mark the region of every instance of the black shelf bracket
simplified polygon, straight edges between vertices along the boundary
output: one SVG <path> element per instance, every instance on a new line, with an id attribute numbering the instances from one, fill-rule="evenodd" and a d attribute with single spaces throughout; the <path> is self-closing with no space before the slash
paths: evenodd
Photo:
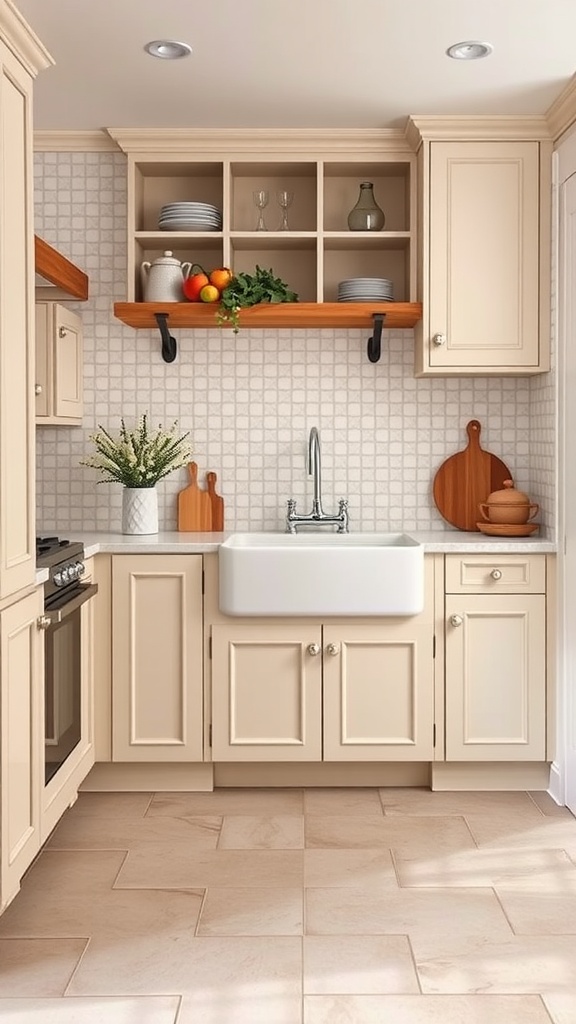
<path id="1" fill-rule="evenodd" d="M 162 344 L 161 352 L 163 360 L 168 363 L 172 362 L 176 359 L 177 351 L 177 346 L 176 339 L 170 335 L 167 322 L 169 314 L 165 313 L 155 313 L 154 315 L 160 332 Z"/>
<path id="2" fill-rule="evenodd" d="M 381 341 L 382 331 L 386 314 L 379 312 L 373 314 L 373 335 L 368 339 L 367 350 L 368 357 L 371 362 L 375 363 L 379 361 L 381 357 Z"/>

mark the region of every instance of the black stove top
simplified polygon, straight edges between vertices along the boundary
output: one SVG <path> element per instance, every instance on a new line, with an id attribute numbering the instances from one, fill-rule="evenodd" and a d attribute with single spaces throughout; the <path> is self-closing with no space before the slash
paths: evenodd
<path id="1" fill-rule="evenodd" d="M 83 557 L 83 544 L 79 542 L 62 539 L 56 536 L 36 537 L 36 562 L 38 567 L 49 567 L 71 559 Z"/>

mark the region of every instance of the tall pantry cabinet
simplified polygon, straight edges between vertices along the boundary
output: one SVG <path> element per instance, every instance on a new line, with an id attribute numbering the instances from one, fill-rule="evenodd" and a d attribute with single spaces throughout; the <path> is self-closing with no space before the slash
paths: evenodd
<path id="1" fill-rule="evenodd" d="M 51 64 L 51 58 L 10 0 L 0 0 L 0 685 L 0 908 L 9 902 L 18 890 L 21 876 L 39 849 L 39 785 L 42 715 L 42 639 L 36 623 L 42 609 L 40 592 L 35 589 L 34 456 L 35 427 L 34 384 L 34 272 L 32 86 L 36 74 Z"/>

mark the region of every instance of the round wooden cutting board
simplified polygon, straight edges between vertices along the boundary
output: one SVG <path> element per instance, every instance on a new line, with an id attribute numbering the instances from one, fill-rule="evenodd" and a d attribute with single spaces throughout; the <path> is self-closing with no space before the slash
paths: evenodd
<path id="1" fill-rule="evenodd" d="M 442 517 L 452 525 L 462 530 L 479 532 L 477 525 L 480 516 L 478 504 L 485 502 L 490 493 L 503 487 L 504 480 L 513 478 L 510 471 L 500 459 L 480 447 L 481 423 L 471 419 L 466 428 L 469 440 L 467 447 L 444 461 L 436 473 L 433 484 L 433 494 L 435 503 Z"/>

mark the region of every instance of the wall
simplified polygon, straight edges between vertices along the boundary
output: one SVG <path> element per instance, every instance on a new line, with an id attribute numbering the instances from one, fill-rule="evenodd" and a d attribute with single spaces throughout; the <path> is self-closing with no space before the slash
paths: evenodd
<path id="1" fill-rule="evenodd" d="M 91 450 L 89 436 L 99 423 L 116 432 L 122 415 L 130 422 L 147 410 L 155 423 L 169 424 L 176 418 L 182 430 L 190 430 L 202 481 L 205 470 L 215 470 L 226 505 L 226 528 L 239 530 L 282 529 L 287 497 L 296 497 L 299 510 L 307 511 L 312 495 L 304 461 L 309 427 L 317 425 L 321 435 L 324 509 L 336 509 L 338 497 L 349 498 L 351 530 L 450 529 L 434 507 L 431 490 L 434 473 L 445 458 L 466 444 L 465 425 L 473 417 L 483 423 L 482 444 L 508 464 L 517 485 L 545 507 L 543 520 L 549 533 L 554 525 L 555 441 L 555 386 L 553 373 L 540 378 L 471 378 L 418 380 L 413 377 L 413 332 L 384 332 L 383 359 L 374 365 L 366 359 L 366 331 L 243 331 L 236 337 L 229 331 L 177 331 L 179 351 L 176 363 L 166 365 L 160 357 L 158 333 L 129 329 L 113 318 L 112 302 L 126 299 L 126 174 L 123 154 L 103 153 L 41 153 L 36 156 L 35 230 L 90 274 L 90 300 L 69 306 L 82 315 L 85 340 L 85 412 L 83 428 L 42 428 L 38 429 L 38 531 L 120 530 L 121 486 L 97 483 L 97 472 L 78 464 Z M 158 484 L 161 529 L 176 528 L 176 493 L 187 482 L 184 469 Z"/>

